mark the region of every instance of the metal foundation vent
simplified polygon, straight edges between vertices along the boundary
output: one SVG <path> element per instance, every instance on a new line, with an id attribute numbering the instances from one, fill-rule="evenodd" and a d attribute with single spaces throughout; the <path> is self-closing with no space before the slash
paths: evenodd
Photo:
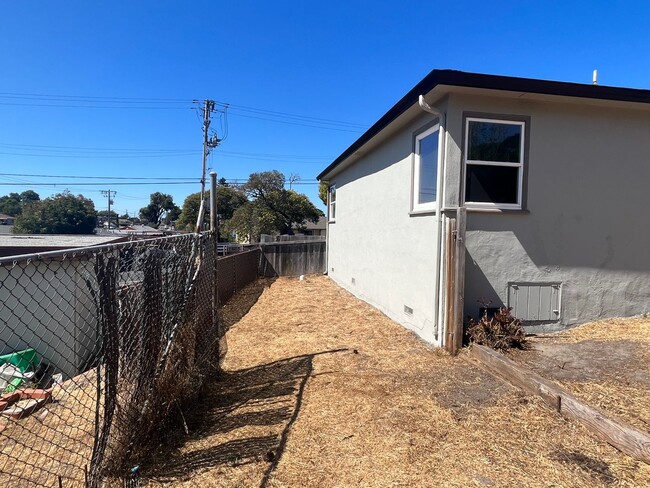
<path id="1" fill-rule="evenodd" d="M 560 320 L 561 293 L 561 283 L 509 283 L 508 290 L 508 305 L 513 308 L 512 315 L 527 322 L 556 322 Z"/>

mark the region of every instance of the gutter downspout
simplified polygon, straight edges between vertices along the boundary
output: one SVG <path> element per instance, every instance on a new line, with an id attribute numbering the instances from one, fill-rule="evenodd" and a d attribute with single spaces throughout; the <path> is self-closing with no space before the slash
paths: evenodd
<path id="1" fill-rule="evenodd" d="M 424 95 L 419 95 L 418 102 L 420 108 L 424 111 L 432 114 L 438 117 L 440 129 L 439 138 L 439 160 L 438 164 L 439 170 L 439 189 L 440 198 L 437 198 L 438 201 L 436 214 L 437 228 L 437 239 L 438 261 L 436 268 L 435 286 L 436 294 L 436 306 L 437 310 L 433 310 L 436 321 L 435 337 L 437 342 L 444 347 L 444 339 L 445 335 L 444 326 L 447 320 L 442 320 L 445 314 L 442 304 L 445 301 L 440 299 L 441 268 L 443 264 L 442 247 L 442 212 L 446 210 L 445 205 L 446 187 L 445 183 L 446 139 L 446 114 L 431 106 L 425 101 Z"/>

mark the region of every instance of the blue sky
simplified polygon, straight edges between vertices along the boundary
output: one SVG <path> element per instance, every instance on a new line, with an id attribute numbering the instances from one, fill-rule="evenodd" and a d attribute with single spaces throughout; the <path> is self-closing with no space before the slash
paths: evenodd
<path id="1" fill-rule="evenodd" d="M 43 198 L 67 189 L 93 199 L 99 211 L 108 205 L 100 190 L 116 190 L 115 209 L 133 214 L 148 203 L 150 192 L 171 193 L 179 207 L 188 194 L 199 190 L 201 167 L 201 125 L 193 99 L 210 99 L 229 104 L 227 137 L 209 160 L 210 167 L 227 179 L 246 179 L 251 172 L 275 169 L 299 175 L 306 184 L 433 68 L 589 83 L 594 68 L 599 69 L 599 84 L 650 89 L 650 28 L 650 3 L 644 2 L 410 1 L 390 2 L 230 1 L 29 1 L 3 1 L 0 29 L 0 195 L 34 188 Z M 151 177 L 194 178 L 197 182 L 179 185 L 140 184 Z M 322 208 L 313 183 L 296 186 Z M 21 175 L 84 176 L 98 178 L 90 180 Z M 221 138 L 225 128 L 217 116 L 212 124 Z M 103 177 L 120 177 L 138 185 L 122 185 Z M 56 181 L 57 185 L 35 186 Z"/>

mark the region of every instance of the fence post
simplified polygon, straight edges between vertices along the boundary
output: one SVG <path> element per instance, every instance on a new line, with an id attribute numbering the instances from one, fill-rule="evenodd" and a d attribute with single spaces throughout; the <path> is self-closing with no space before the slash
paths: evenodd
<path id="1" fill-rule="evenodd" d="M 451 353 L 456 355 L 462 346 L 463 334 L 464 291 L 465 286 L 465 241 L 466 219 L 466 209 L 462 207 L 457 208 L 456 225 L 455 253 L 454 274 L 454 316 L 452 326 L 452 342 Z"/>
<path id="2" fill-rule="evenodd" d="M 221 366 L 222 354 L 225 354 L 225 344 L 221 344 L 225 341 L 219 322 L 218 314 L 219 300 L 218 277 L 218 249 L 217 190 L 217 174 L 213 170 L 210 174 L 210 229 L 212 234 L 213 264 L 213 284 L 212 288 L 213 292 L 212 301 L 212 330 L 216 332 L 217 336 L 216 347 L 216 355 L 218 359 L 218 365 Z"/>

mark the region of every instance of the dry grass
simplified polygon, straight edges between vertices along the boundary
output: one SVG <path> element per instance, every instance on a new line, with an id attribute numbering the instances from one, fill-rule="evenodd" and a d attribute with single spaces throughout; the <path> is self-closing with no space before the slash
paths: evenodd
<path id="1" fill-rule="evenodd" d="M 58 477 L 61 476 L 63 487 L 80 486 L 84 481 L 84 468 L 90 458 L 93 442 L 94 416 L 96 398 L 95 375 L 89 375 L 53 389 L 53 401 L 32 415 L 18 421 L 1 416 L 0 423 L 4 427 L 0 434 L 0 486 L 58 486 Z"/>
<path id="2" fill-rule="evenodd" d="M 267 288 L 253 307 L 228 333 L 229 352 L 224 364 L 226 372 L 220 381 L 208 385 L 194 412 L 184 412 L 190 433 L 173 446 L 162 446 L 157 462 L 142 468 L 150 486 L 269 487 L 500 486 L 553 487 L 650 486 L 650 466 L 636 462 L 593 437 L 579 425 L 548 411 L 536 398 L 523 396 L 464 360 L 431 348 L 413 335 L 323 277 L 309 277 L 304 281 L 282 278 Z"/>
<path id="3" fill-rule="evenodd" d="M 631 318 L 616 318 L 593 322 L 558 333 L 535 338 L 531 341 L 533 348 L 542 349 L 548 344 L 562 347 L 565 355 L 569 353 L 573 355 L 566 364 L 557 362 L 549 368 L 547 359 L 536 356 L 526 357 L 528 353 L 523 353 L 518 357 L 525 360 L 530 366 L 549 378 L 559 382 L 570 391 L 590 404 L 646 432 L 650 432 L 650 372 L 647 367 L 650 362 L 650 317 L 633 317 Z"/>
<path id="4" fill-rule="evenodd" d="M 643 343 L 650 343 L 650 317 L 638 316 L 639 317 L 617 318 L 607 319 L 600 321 L 587 323 L 583 325 L 555 334 L 556 339 L 566 342 L 577 342 L 587 340 L 620 341 L 626 340 Z"/>

